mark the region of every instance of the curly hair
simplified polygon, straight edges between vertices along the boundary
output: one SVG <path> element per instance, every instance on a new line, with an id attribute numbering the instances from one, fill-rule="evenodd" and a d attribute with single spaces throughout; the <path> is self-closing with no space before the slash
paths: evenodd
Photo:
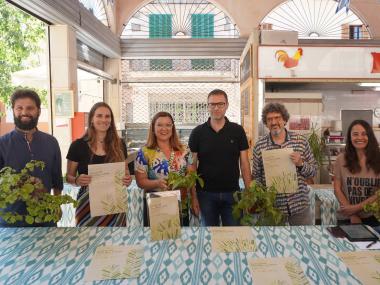
<path id="1" fill-rule="evenodd" d="M 359 163 L 359 159 L 355 148 L 352 143 L 351 134 L 352 128 L 356 125 L 361 125 L 365 129 L 368 139 L 367 145 L 365 149 L 366 161 L 366 165 L 368 169 L 373 169 L 376 175 L 380 173 L 380 152 L 379 145 L 375 136 L 372 128 L 369 123 L 363 120 L 354 120 L 350 125 L 347 132 L 346 139 L 345 153 L 344 155 L 346 164 L 345 167 L 347 167 L 350 172 L 354 174 L 360 172 L 361 168 Z"/>
<path id="2" fill-rule="evenodd" d="M 147 140 L 146 147 L 153 149 L 157 148 L 158 144 L 156 135 L 155 134 L 155 124 L 157 120 L 161 117 L 169 117 L 172 123 L 172 134 L 169 141 L 171 147 L 176 151 L 181 151 L 185 150 L 183 145 L 180 141 L 175 127 L 174 120 L 171 114 L 167 112 L 157 112 L 153 117 L 150 126 Z"/>
<path id="3" fill-rule="evenodd" d="M 270 103 L 266 104 L 262 111 L 262 120 L 265 125 L 267 124 L 267 120 L 266 120 L 268 113 L 280 113 L 285 122 L 288 122 L 290 116 L 287 110 L 283 104 L 279 103 Z"/>
<path id="4" fill-rule="evenodd" d="M 40 109 L 41 104 L 41 100 L 37 93 L 33 90 L 29 89 L 18 89 L 16 90 L 15 90 L 11 97 L 11 103 L 12 109 L 14 108 L 16 100 L 21 99 L 28 98 L 34 101 L 38 109 Z"/>
<path id="5" fill-rule="evenodd" d="M 105 139 L 104 144 L 106 156 L 105 158 L 105 162 L 121 162 L 125 160 L 125 158 L 122 146 L 121 138 L 118 136 L 115 124 L 114 117 L 111 107 L 107 104 L 103 102 L 98 102 L 93 105 L 89 113 L 88 120 L 88 127 L 86 133 L 84 134 L 84 138 L 89 144 L 92 148 L 96 148 L 96 131 L 93 125 L 92 121 L 96 111 L 98 108 L 103 107 L 107 108 L 110 112 L 111 116 L 111 122 L 110 126 L 107 131 Z"/>

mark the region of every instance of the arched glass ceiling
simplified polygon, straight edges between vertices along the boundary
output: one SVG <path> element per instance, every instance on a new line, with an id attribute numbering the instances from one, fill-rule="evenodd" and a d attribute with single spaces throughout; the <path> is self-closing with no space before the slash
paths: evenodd
<path id="1" fill-rule="evenodd" d="M 366 26 L 355 13 L 350 10 L 346 14 L 346 8 L 342 9 L 337 13 L 335 13 L 338 3 L 336 0 L 288 0 L 271 11 L 264 19 L 261 24 L 263 29 L 284 30 L 289 30 L 298 31 L 298 38 L 309 39 L 316 39 L 314 38 L 328 39 L 371 38 Z"/>
<path id="2" fill-rule="evenodd" d="M 235 38 L 239 37 L 239 33 L 231 19 L 221 10 L 213 4 L 204 0 L 154 0 L 144 6 L 133 15 L 125 26 L 120 38 Z"/>
<path id="3" fill-rule="evenodd" d="M 79 2 L 83 4 L 85 8 L 89 10 L 92 14 L 106 26 L 109 27 L 109 25 L 105 9 L 104 5 L 103 0 L 79 0 Z"/>

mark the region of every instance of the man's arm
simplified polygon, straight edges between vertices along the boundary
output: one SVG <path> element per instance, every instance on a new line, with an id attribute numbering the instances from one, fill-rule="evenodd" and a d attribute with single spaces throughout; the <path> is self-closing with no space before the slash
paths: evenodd
<path id="1" fill-rule="evenodd" d="M 240 151 L 240 167 L 242 176 L 244 183 L 246 189 L 249 188 L 252 179 L 251 178 L 250 167 L 248 155 L 248 150 L 242 150 L 244 151 Z"/>

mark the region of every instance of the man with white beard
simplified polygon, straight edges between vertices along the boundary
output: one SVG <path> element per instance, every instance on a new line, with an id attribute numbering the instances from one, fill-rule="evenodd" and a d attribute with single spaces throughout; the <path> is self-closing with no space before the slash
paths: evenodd
<path id="1" fill-rule="evenodd" d="M 276 206 L 283 213 L 290 225 L 308 225 L 313 224 L 309 198 L 309 192 L 305 180 L 316 175 L 317 166 L 308 142 L 305 137 L 293 132 L 287 130 L 285 126 L 289 119 L 289 114 L 285 106 L 279 103 L 269 103 L 264 108 L 262 112 L 262 122 L 266 125 L 270 132 L 258 140 L 253 150 L 252 179 L 265 186 L 266 185 L 264 168 L 262 156 L 262 151 L 287 148 L 293 149 L 290 158 L 295 165 L 297 170 L 298 186 L 298 192 L 290 194 L 278 193 L 276 197 Z"/>

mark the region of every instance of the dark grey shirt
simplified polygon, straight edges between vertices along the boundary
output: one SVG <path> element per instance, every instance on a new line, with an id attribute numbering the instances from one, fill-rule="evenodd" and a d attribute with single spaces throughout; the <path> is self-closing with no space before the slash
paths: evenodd
<path id="1" fill-rule="evenodd" d="M 28 143 L 23 133 L 16 130 L 14 130 L 0 137 L 0 169 L 6 166 L 9 166 L 19 172 L 30 160 L 39 160 L 44 162 L 45 166 L 44 170 L 36 169 L 30 175 L 40 178 L 45 187 L 49 192 L 53 187 L 62 190 L 63 188 L 61 157 L 60 149 L 57 141 L 53 136 L 37 130 L 33 135 L 32 141 Z M 17 203 L 12 207 L 10 207 L 5 210 L 16 211 L 23 215 L 26 211 L 25 204 L 21 203 Z M 4 225 L 4 221 L 0 220 L 0 225 Z"/>

